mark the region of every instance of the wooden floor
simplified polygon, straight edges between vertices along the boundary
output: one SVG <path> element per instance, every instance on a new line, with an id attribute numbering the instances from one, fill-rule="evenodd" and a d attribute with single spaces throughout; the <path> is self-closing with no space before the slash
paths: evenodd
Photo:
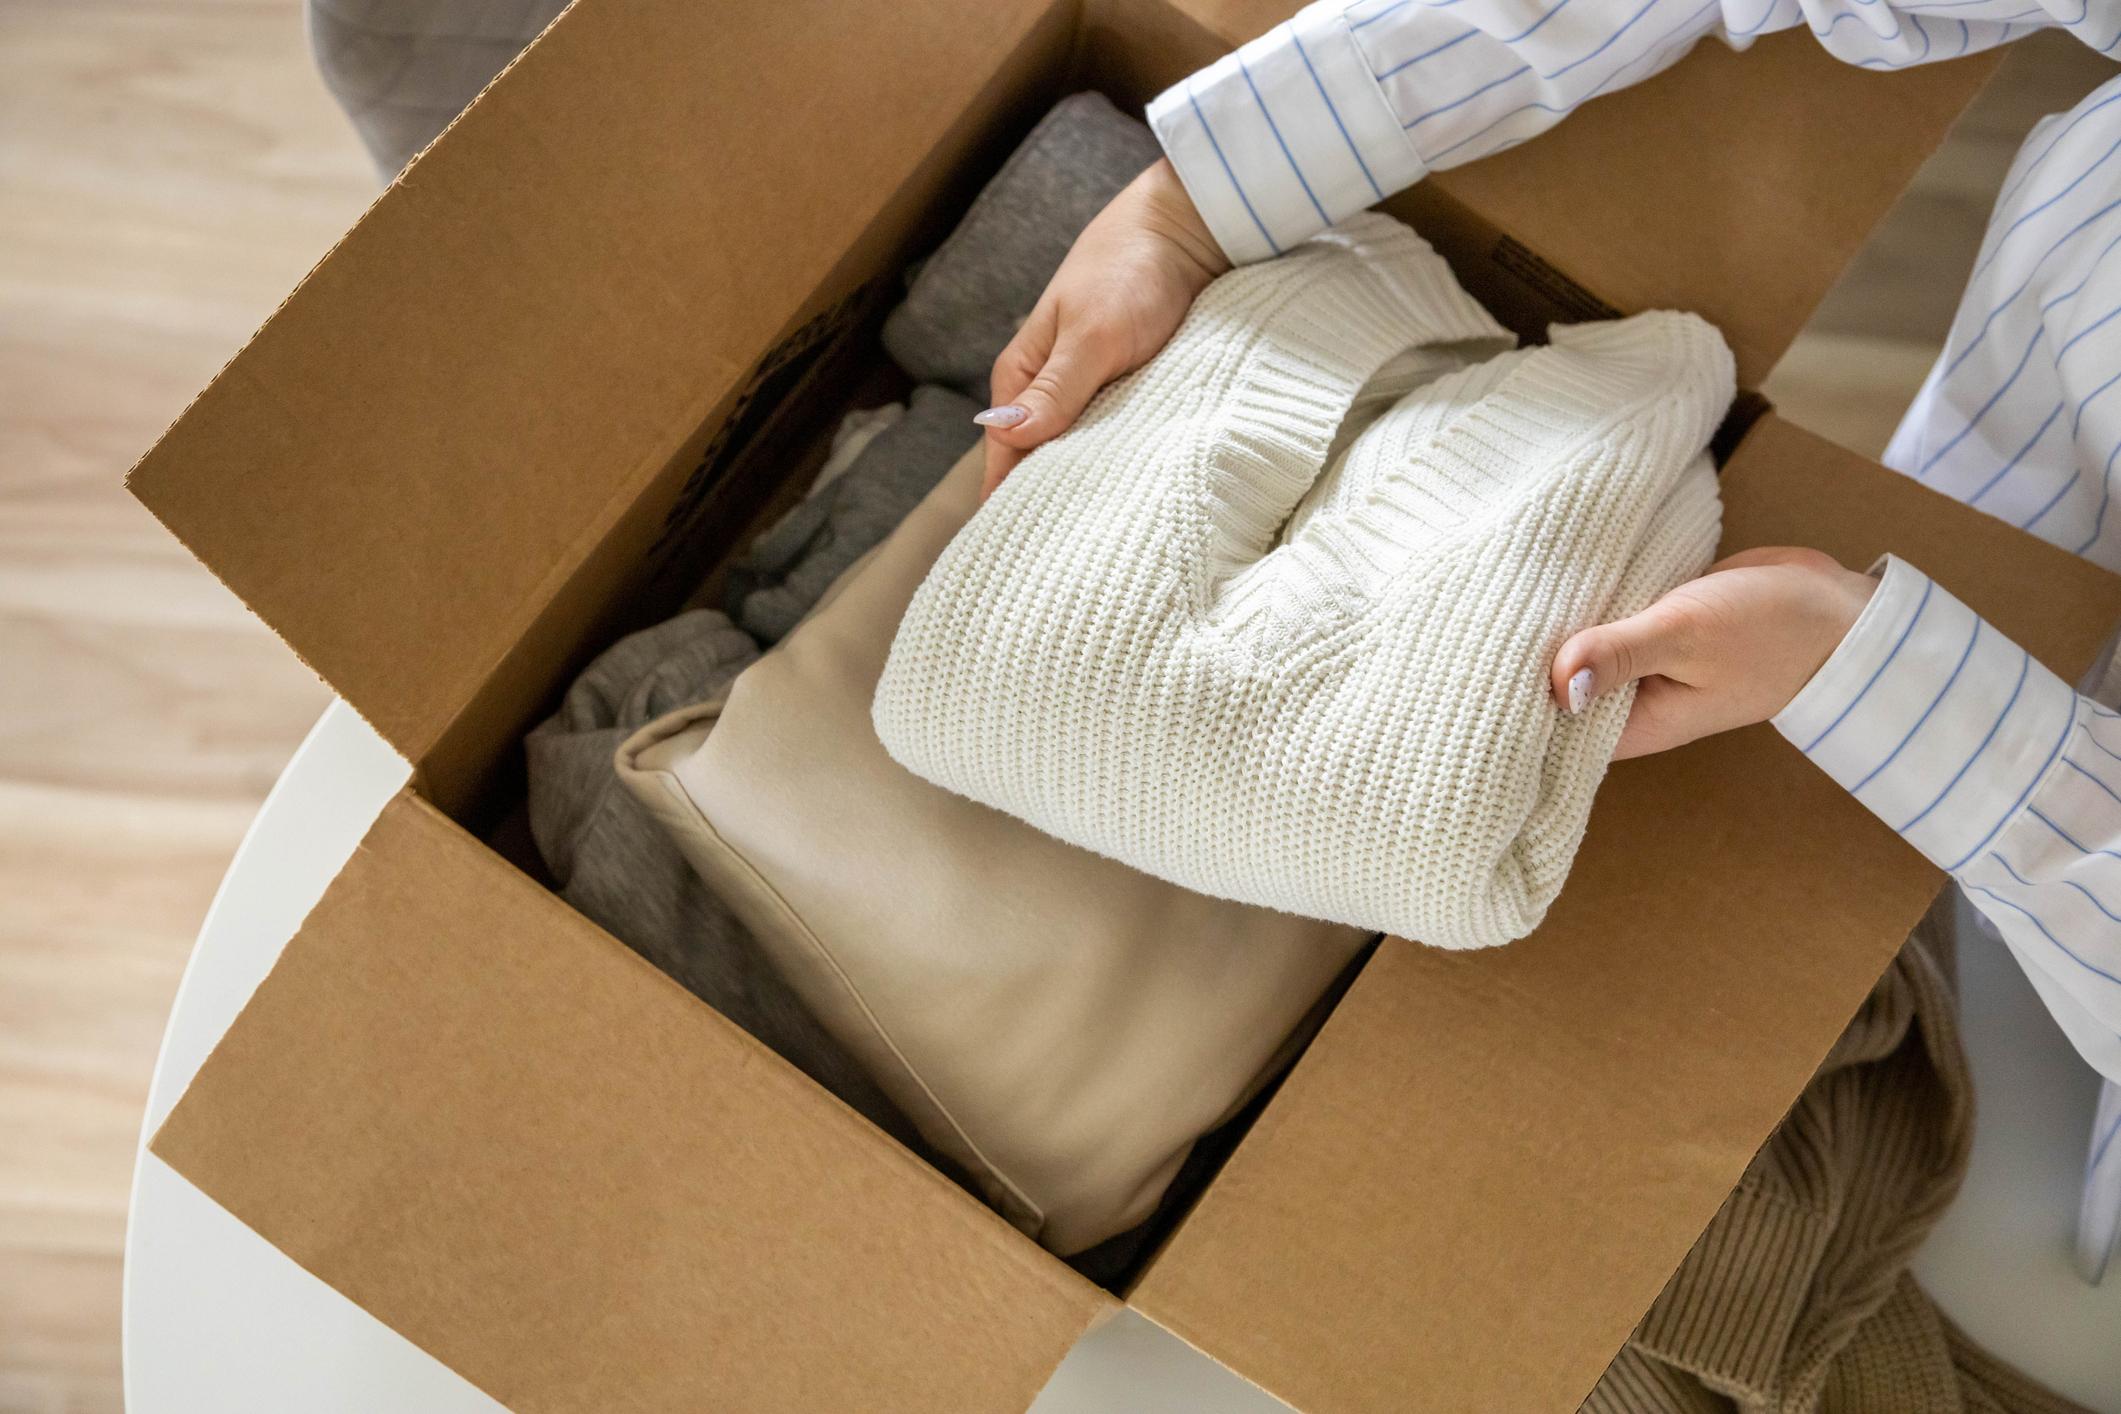
<path id="1" fill-rule="evenodd" d="M 121 475 L 374 194 L 374 179 L 352 135 L 313 77 L 296 0 L 0 0 L 0 1411 L 16 1414 L 117 1410 L 120 1249 L 139 1117 L 161 1030 L 195 929 L 255 807 L 327 697 L 321 686 L 121 491 Z"/>
<path id="2" fill-rule="evenodd" d="M 253 810 L 326 698 L 320 686 L 121 492 L 122 472 L 367 201 L 374 184 L 356 144 L 312 77 L 295 0 L 0 0 L 0 1414 L 117 1410 L 120 1254 L 136 1127 L 162 1024 L 200 918 Z M 1919 380 L 1942 334 L 2004 163 L 2033 117 L 2069 102 L 2110 70 L 2065 42 L 2025 45 L 1769 386 L 1797 419 L 1875 453 Z"/>

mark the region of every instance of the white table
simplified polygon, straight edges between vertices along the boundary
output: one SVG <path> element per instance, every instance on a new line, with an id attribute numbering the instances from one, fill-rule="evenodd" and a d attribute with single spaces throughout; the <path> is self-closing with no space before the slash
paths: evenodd
<path id="1" fill-rule="evenodd" d="M 300 1410 L 307 1414 L 493 1414 L 497 1403 L 294 1264 L 144 1149 L 151 1136 L 382 807 L 405 782 L 409 769 L 342 703 L 321 718 L 260 811 L 209 911 L 177 997 L 151 1087 L 134 1187 L 124 1277 L 125 1402 L 132 1414 L 238 1414 Z M 1981 1119 L 1968 1180 L 1960 1199 L 1918 1258 L 1917 1275 L 1961 1325 L 1992 1350 L 2096 1409 L 2121 1414 L 2121 1280 L 2095 1291 L 2073 1276 L 2067 1255 L 2077 1178 L 2095 1088 L 2000 947 L 1973 947 L 1962 961 L 1967 1040 L 1980 1089 Z M 1131 1312 L 1087 1335 L 1055 1375 L 1035 1407 L 1037 1414 L 1264 1414 L 1286 1407 Z"/>

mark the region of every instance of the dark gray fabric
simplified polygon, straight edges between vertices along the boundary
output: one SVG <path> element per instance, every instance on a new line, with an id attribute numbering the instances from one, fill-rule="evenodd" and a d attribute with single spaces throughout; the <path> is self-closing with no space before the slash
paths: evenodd
<path id="1" fill-rule="evenodd" d="M 883 541 L 977 440 L 981 430 L 970 421 L 981 405 L 943 387 L 925 386 L 914 389 L 904 415 L 874 435 L 844 472 L 823 486 L 755 540 L 731 571 L 726 600 L 739 625 L 768 645 L 787 635 L 841 574 L 866 552 Z"/>
<path id="2" fill-rule="evenodd" d="M 448 4 L 438 0 L 306 0 L 311 47 L 325 83 L 349 117 L 386 182 L 433 139 L 566 5 L 569 0 L 475 0 Z"/>
<path id="3" fill-rule="evenodd" d="M 1148 126 L 1119 112 L 1103 95 L 1087 91 L 1062 100 L 1040 122 L 981 193 L 948 238 L 916 271 L 906 299 L 887 319 L 882 334 L 887 353 L 916 381 L 945 384 L 986 404 L 991 366 L 1033 307 L 1078 234 L 1114 195 L 1162 154 Z"/>
<path id="4" fill-rule="evenodd" d="M 908 1147 L 929 1158 L 912 1128 L 865 1072 L 838 1047 L 762 958 L 751 939 L 698 877 L 658 824 L 618 781 L 612 763 L 619 742 L 650 720 L 718 694 L 759 652 L 752 640 L 717 611 L 694 610 L 622 639 L 593 661 L 569 690 L 558 712 L 526 737 L 530 823 L 533 835 L 567 902 Z"/>

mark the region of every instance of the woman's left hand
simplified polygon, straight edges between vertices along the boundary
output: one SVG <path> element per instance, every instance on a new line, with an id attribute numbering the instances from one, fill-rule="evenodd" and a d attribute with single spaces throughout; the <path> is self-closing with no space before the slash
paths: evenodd
<path id="1" fill-rule="evenodd" d="M 1870 576 L 1850 571 L 1822 552 L 1794 548 L 1762 548 L 1735 554 L 1630 618 L 1578 632 L 1564 643 L 1552 664 L 1551 688 L 1564 710 L 1574 711 L 1631 680 L 1640 681 L 1629 718 L 1614 759 L 1655 753 L 1705 736 L 1769 719 L 1784 708 L 1828 659 L 1859 617 L 1877 583 Z"/>
<path id="2" fill-rule="evenodd" d="M 981 497 L 989 495 L 1030 450 L 1068 429 L 1101 386 L 1143 365 L 1166 345 L 1205 286 L 1231 267 L 1167 158 L 1158 160 L 1121 191 L 1081 232 L 1032 311 L 993 365 L 990 383 L 995 405 L 974 417 L 986 430 L 987 469 Z"/>

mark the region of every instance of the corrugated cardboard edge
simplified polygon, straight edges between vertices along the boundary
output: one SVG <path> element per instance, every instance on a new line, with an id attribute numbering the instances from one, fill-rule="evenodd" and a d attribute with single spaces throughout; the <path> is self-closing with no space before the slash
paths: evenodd
<path id="1" fill-rule="evenodd" d="M 1484 271 L 1481 294 L 1499 318 L 1525 336 L 1539 335 L 1549 321 L 1581 320 L 1597 309 L 1688 308 L 1722 327 L 1737 357 L 1740 387 L 1757 389 L 1856 252 L 2001 59 L 1996 51 L 1883 73 L 1842 63 L 1801 30 L 1763 36 L 1741 53 L 1706 38 L 1670 69 L 1586 101 L 1562 123 L 1517 147 L 1439 171 L 1384 204 L 1434 242 L 1465 279 Z M 1287 0 L 1089 0 L 1085 29 L 1090 48 L 1124 55 L 1115 77 L 1129 95 L 1140 100 L 1289 17 Z"/>
<path id="2" fill-rule="evenodd" d="M 1084 1331 L 1115 1308 L 1112 1299 L 1068 1269 L 415 797 L 401 794 L 385 811 L 153 1140 L 153 1151 L 297 1262 L 500 1401 L 523 1411 L 646 1408 L 1021 1410 Z"/>
<path id="3" fill-rule="evenodd" d="M 228 372 L 259 335 L 301 291 L 318 269 L 332 259 L 372 211 L 402 182 L 421 158 L 444 137 L 574 8 L 575 0 L 571 1 L 493 76 L 420 152 L 374 196 L 353 223 L 325 249 L 245 340 L 227 356 L 213 375 L 186 402 L 127 471 L 124 481 L 126 488 L 226 591 L 240 600 L 243 596 L 185 534 L 161 515 L 150 498 L 135 487 L 135 478 L 152 454 Z M 282 637 L 282 641 L 311 674 L 329 685 L 329 680 L 304 654 L 300 647 Z M 357 703 L 347 703 L 369 728 L 382 737 L 382 731 Z"/>
<path id="4" fill-rule="evenodd" d="M 1310 1414 L 1439 1409 L 1575 1410 L 1934 896 L 1943 876 L 1765 725 L 1619 766 L 1607 781 L 1567 889 L 1540 931 L 1505 950 L 1461 955 L 1388 940 L 1238 1152 L 1130 1297 L 1144 1315 Z M 1725 470 L 1727 548 L 1808 543 L 1858 565 L 1888 548 L 1934 563 L 1952 589 L 2066 678 L 2086 667 L 2121 614 L 2121 581 L 2098 568 L 1765 414 Z M 1665 887 L 1707 877 L 1715 888 Z"/>
<path id="5" fill-rule="evenodd" d="M 618 523 L 733 395 L 743 377 L 885 214 L 905 223 L 909 179 L 932 168 L 936 148 L 961 144 L 968 113 L 1032 52 L 1061 51 L 1074 9 L 1066 0 L 939 0 L 908 15 L 734 0 L 706 11 L 678 0 L 601 0 L 570 8 L 373 204 L 133 469 L 132 492 L 416 766 Z M 808 117 L 818 135 L 862 133 L 863 161 L 795 170 L 758 135 L 766 113 Z M 758 231 L 789 226 L 805 203 L 822 213 L 766 278 Z M 815 31 L 830 15 L 847 49 L 833 51 L 839 80 L 817 87 Z M 567 333 L 568 357 L 530 351 L 529 324 L 546 317 Z M 724 57 L 695 71 L 646 61 L 657 45 Z M 867 57 L 890 34 L 914 47 L 898 72 Z M 577 263 L 603 262 L 598 281 L 560 278 Z M 758 279 L 730 281 L 727 266 L 750 263 Z M 908 81 L 907 102 L 881 102 Z"/>

